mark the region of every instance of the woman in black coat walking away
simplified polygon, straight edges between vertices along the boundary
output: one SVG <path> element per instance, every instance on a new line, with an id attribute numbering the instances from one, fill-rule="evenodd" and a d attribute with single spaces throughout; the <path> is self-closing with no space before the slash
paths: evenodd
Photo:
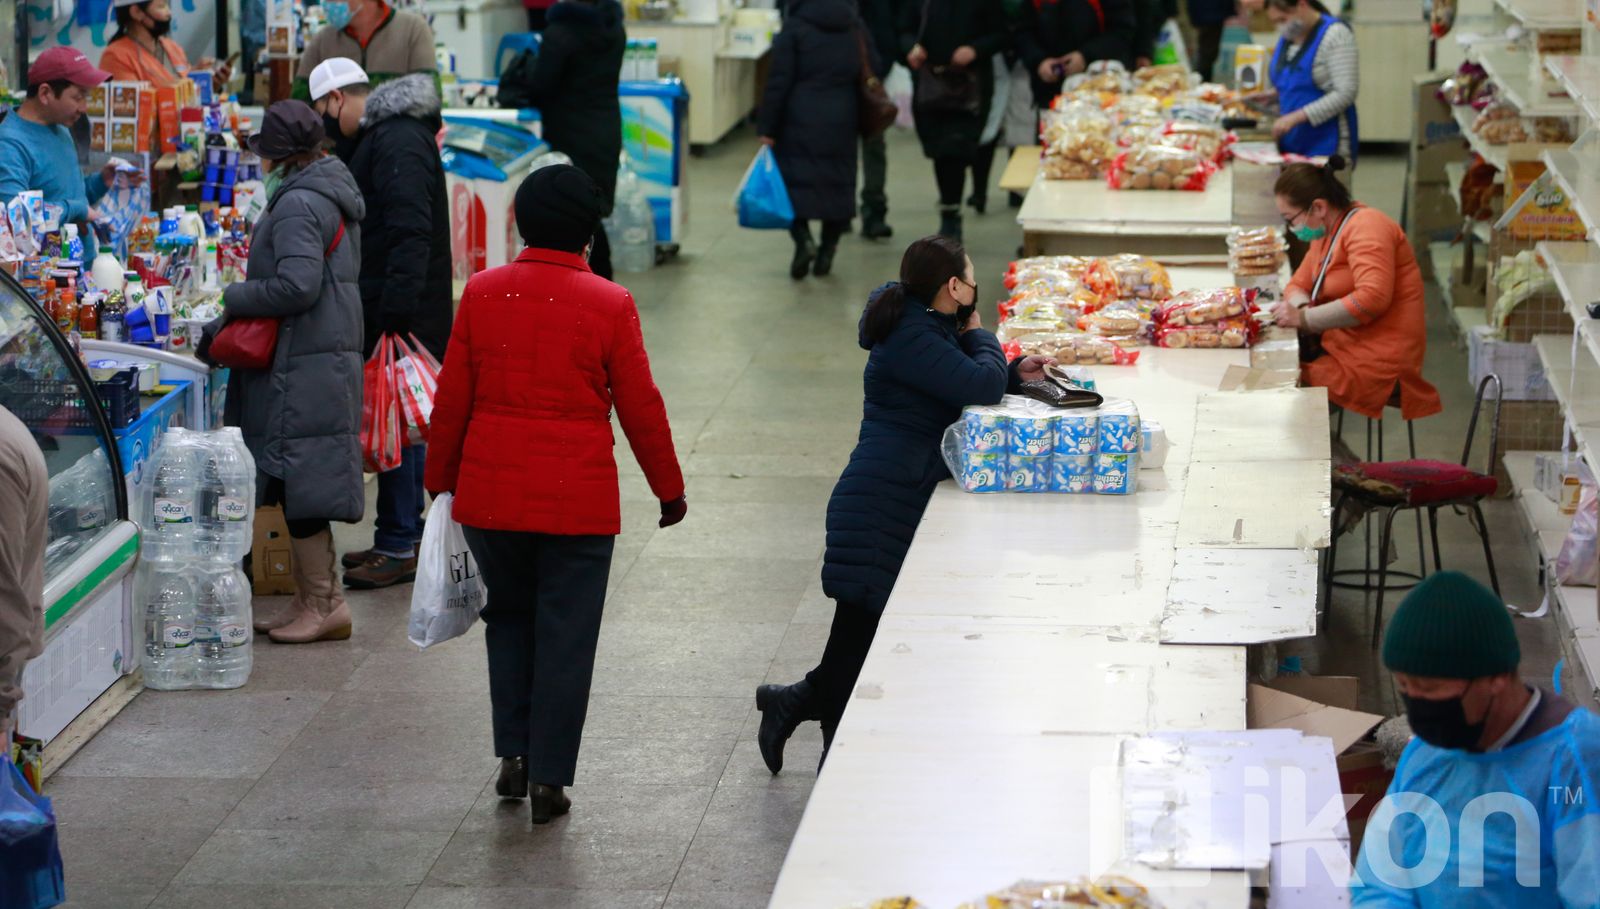
<path id="1" fill-rule="evenodd" d="M 502 83 L 501 106 L 534 107 L 540 109 L 543 139 L 553 150 L 564 153 L 599 186 L 605 198 L 605 213 L 611 214 L 622 147 L 621 115 L 618 88 L 626 41 L 623 10 L 617 0 L 562 0 L 550 7 L 531 81 L 517 85 L 513 96 Z M 609 243 L 603 226 L 596 231 L 589 262 L 592 272 L 609 280 L 613 277 Z"/>
<path id="2" fill-rule="evenodd" d="M 933 160 L 941 213 L 940 235 L 960 240 L 962 231 L 961 204 L 966 172 L 976 166 L 994 88 L 993 57 L 1008 48 L 1011 39 L 1003 4 L 997 0 L 904 0 L 901 22 L 901 46 L 914 77 L 913 111 L 918 134 L 926 156 Z M 986 187 L 976 187 L 975 196 L 983 197 Z M 992 154 L 992 148 L 981 153 Z"/>
<path id="3" fill-rule="evenodd" d="M 783 746 L 800 722 L 819 719 L 823 727 L 825 757 L 920 519 L 935 486 L 949 477 L 940 449 L 942 434 L 967 405 L 996 403 L 1020 382 L 1039 379 L 1050 359 L 1030 356 L 1008 366 L 999 342 L 978 320 L 972 262 L 958 241 L 931 236 L 912 243 L 901 260 L 900 281 L 883 286 L 870 298 L 860 323 L 860 345 L 870 352 L 864 374 L 865 406 L 858 443 L 829 501 L 823 591 L 836 602 L 835 618 L 820 663 L 801 681 L 787 686 L 767 685 L 757 689 L 757 704 L 763 715 L 758 740 L 765 762 L 773 774 L 781 771 Z"/>
<path id="4" fill-rule="evenodd" d="M 839 238 L 848 230 L 854 212 L 857 160 L 857 83 L 860 71 L 860 20 L 853 0 L 790 0 L 782 30 L 773 40 L 771 65 L 760 110 L 760 141 L 772 147 L 796 214 L 791 230 L 795 248 L 790 273 L 798 281 L 813 271 L 819 278 L 830 273 Z M 810 232 L 811 220 L 822 221 L 820 249 Z"/>

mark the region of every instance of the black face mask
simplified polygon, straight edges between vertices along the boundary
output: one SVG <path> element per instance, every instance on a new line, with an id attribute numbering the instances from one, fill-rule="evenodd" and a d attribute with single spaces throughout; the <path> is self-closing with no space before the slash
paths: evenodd
<path id="1" fill-rule="evenodd" d="M 346 138 L 342 131 L 339 118 L 329 113 L 321 114 L 326 137 L 337 145 L 344 142 Z"/>
<path id="2" fill-rule="evenodd" d="M 958 308 L 956 312 L 957 327 L 964 328 L 971 317 L 976 310 L 976 302 L 978 298 L 978 290 L 976 284 L 968 284 L 973 293 L 973 303 L 969 304 L 958 304 Z"/>
<path id="3" fill-rule="evenodd" d="M 1425 742 L 1439 748 L 1454 750 L 1475 750 L 1483 734 L 1485 722 L 1467 723 L 1461 697 L 1442 700 L 1429 700 L 1411 697 L 1401 694 L 1409 724 L 1416 736 Z"/>

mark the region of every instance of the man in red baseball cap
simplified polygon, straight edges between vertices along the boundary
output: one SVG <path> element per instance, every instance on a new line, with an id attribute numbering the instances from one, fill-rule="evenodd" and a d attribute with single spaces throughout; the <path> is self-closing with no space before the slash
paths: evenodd
<path id="1" fill-rule="evenodd" d="M 23 104 L 0 122 L 0 201 L 6 201 L 25 190 L 41 190 L 46 202 L 63 206 L 66 221 L 77 222 L 96 218 L 91 206 L 105 194 L 116 174 L 113 165 L 85 178 L 78 170 L 78 155 L 68 128 L 86 112 L 88 91 L 110 79 L 110 74 L 94 66 L 80 50 L 60 45 L 46 50 L 29 66 L 27 94 Z"/>

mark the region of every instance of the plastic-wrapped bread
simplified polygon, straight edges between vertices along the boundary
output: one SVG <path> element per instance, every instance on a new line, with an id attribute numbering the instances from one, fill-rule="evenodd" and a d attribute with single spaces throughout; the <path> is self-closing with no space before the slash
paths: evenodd
<path id="1" fill-rule="evenodd" d="M 1108 183 L 1115 190 L 1176 190 L 1203 191 L 1217 166 L 1208 156 L 1199 151 L 1166 145 L 1146 144 L 1128 149 L 1115 157 L 1108 171 Z"/>
<path id="2" fill-rule="evenodd" d="M 1236 287 L 1224 287 L 1207 290 L 1190 290 L 1179 293 L 1159 309 L 1156 314 L 1156 321 L 1161 328 L 1172 328 L 1203 325 L 1248 317 L 1252 310 L 1253 292 Z"/>
<path id="3" fill-rule="evenodd" d="M 1042 138 L 1044 149 L 1040 171 L 1046 179 L 1098 179 L 1117 151 L 1112 138 L 1112 119 L 1098 106 L 1076 104 L 1062 110 L 1045 112 Z"/>
<path id="4" fill-rule="evenodd" d="M 1084 276 L 1084 284 L 1107 302 L 1134 298 L 1163 301 L 1171 297 L 1172 287 L 1170 275 L 1165 267 L 1152 259 L 1132 254 L 1125 254 L 1096 259 Z"/>
<path id="5" fill-rule="evenodd" d="M 1264 228 L 1247 229 L 1236 227 L 1230 231 L 1228 241 L 1230 268 L 1235 276 L 1244 277 L 1278 274 L 1285 260 L 1286 244 L 1280 232 L 1274 228 Z"/>

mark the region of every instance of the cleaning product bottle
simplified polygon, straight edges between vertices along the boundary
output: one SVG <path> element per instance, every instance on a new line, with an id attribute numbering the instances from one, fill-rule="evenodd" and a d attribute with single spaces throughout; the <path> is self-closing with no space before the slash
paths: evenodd
<path id="1" fill-rule="evenodd" d="M 205 233 L 204 223 L 199 213 L 197 205 L 188 205 L 178 220 L 178 234 L 194 238 L 194 242 L 198 245 Z"/>

